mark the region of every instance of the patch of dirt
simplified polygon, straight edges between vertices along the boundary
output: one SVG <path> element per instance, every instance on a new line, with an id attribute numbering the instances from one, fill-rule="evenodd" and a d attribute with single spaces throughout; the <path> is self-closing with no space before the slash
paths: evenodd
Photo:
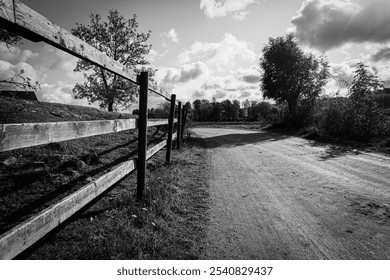
<path id="1" fill-rule="evenodd" d="M 378 204 L 374 202 L 370 201 L 365 201 L 361 202 L 356 202 L 351 205 L 357 213 L 359 213 L 377 221 L 380 223 L 385 223 L 390 222 L 390 208 L 389 204 Z"/>

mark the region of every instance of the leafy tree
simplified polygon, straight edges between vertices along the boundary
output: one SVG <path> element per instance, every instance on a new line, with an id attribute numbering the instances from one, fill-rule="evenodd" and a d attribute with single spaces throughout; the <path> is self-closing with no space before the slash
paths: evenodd
<path id="1" fill-rule="evenodd" d="M 103 22 L 99 14 L 90 14 L 90 25 L 78 24 L 72 30 L 73 34 L 106 54 L 114 60 L 119 62 L 128 68 L 137 72 L 136 66 L 141 65 L 147 65 L 148 63 L 145 59 L 151 48 L 146 42 L 150 36 L 151 30 L 147 33 L 137 33 L 138 25 L 136 15 L 131 19 L 126 19 L 116 10 L 110 10 L 108 16 L 108 21 Z M 138 95 L 137 86 L 131 82 L 117 75 L 107 71 L 84 60 L 79 60 L 74 71 L 79 72 L 83 72 L 86 81 L 76 84 L 73 90 L 75 94 L 75 98 L 87 98 L 90 103 L 98 101 L 101 108 L 107 108 L 109 112 L 119 108 L 128 108 Z"/>
<path id="2" fill-rule="evenodd" d="M 193 120 L 198 121 L 200 120 L 201 112 L 201 100 L 198 99 L 193 102 Z"/>
<path id="3" fill-rule="evenodd" d="M 368 97 L 375 93 L 380 92 L 384 87 L 383 81 L 380 81 L 377 76 L 373 74 L 368 70 L 368 66 L 361 62 L 357 64 L 358 68 L 354 71 L 355 75 L 352 84 L 350 88 L 350 97 L 355 100 L 360 100 L 364 98 L 364 97 Z"/>
<path id="4" fill-rule="evenodd" d="M 193 103 L 193 118 L 195 121 L 199 121 L 203 122 L 210 121 L 211 119 L 213 109 L 213 105 L 207 100 L 205 99 L 201 99 L 203 100 L 195 100 Z"/>
<path id="5" fill-rule="evenodd" d="M 223 121 L 227 121 L 231 120 L 232 114 L 232 102 L 228 99 L 227 99 L 221 102 L 221 104 L 223 109 L 222 114 L 223 112 Z"/>
<path id="6" fill-rule="evenodd" d="M 221 121 L 223 108 L 222 107 L 221 103 L 217 102 L 216 99 L 217 98 L 213 98 L 212 107 L 212 111 L 211 116 L 210 116 L 212 121 L 217 121 L 215 122 Z"/>
<path id="7" fill-rule="evenodd" d="M 300 99 L 315 99 L 322 91 L 329 77 L 328 64 L 324 57 L 316 58 L 313 54 L 304 52 L 298 45 L 293 34 L 288 34 L 284 37 L 270 38 L 268 44 L 262 49 L 263 55 L 260 61 L 260 66 L 263 71 L 261 79 L 261 88 L 263 93 L 263 97 L 273 99 L 279 102 L 287 102 L 290 115 L 295 119 L 297 105 Z"/>
<path id="8" fill-rule="evenodd" d="M 155 117 L 158 118 L 169 118 L 170 112 L 170 102 L 166 101 L 162 103 L 157 105 L 157 108 L 155 110 Z"/>
<path id="9" fill-rule="evenodd" d="M 239 117 L 240 108 L 240 104 L 239 100 L 233 100 L 232 105 L 232 115 L 234 120 L 237 120 Z"/>

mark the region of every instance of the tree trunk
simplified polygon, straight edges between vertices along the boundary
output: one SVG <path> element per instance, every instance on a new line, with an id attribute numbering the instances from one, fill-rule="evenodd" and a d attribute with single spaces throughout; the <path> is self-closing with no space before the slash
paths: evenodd
<path id="1" fill-rule="evenodd" d="M 294 119 L 296 118 L 296 106 L 297 102 L 294 100 L 290 100 L 288 101 L 289 113 L 293 120 Z"/>
<path id="2" fill-rule="evenodd" d="M 111 95 L 106 78 L 104 72 L 102 68 L 100 68 L 100 70 L 101 74 L 105 89 L 105 91 L 108 101 L 108 111 L 110 112 L 114 111 L 113 110 L 114 99 L 113 96 L 109 96 Z"/>
<path id="3" fill-rule="evenodd" d="M 113 111 L 113 104 L 114 104 L 113 100 L 110 100 L 108 103 L 108 111 L 111 112 Z"/>

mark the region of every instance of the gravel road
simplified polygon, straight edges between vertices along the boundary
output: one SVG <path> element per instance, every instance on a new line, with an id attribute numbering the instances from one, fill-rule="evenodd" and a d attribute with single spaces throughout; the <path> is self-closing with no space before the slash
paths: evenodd
<path id="1" fill-rule="evenodd" d="M 196 128 L 192 130 L 196 136 L 203 139 L 211 159 L 210 193 L 211 201 L 209 226 L 207 232 L 205 259 L 390 259 L 390 158 L 384 155 L 364 152 L 341 146 L 321 144 L 296 137 L 270 132 L 230 129 Z"/>

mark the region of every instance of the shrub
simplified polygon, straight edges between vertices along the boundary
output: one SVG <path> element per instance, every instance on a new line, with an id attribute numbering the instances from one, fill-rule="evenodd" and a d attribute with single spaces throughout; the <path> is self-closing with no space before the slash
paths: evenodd
<path id="1" fill-rule="evenodd" d="M 318 100 L 315 105 L 314 112 L 307 127 L 306 132 L 315 133 L 320 137 L 335 137 L 360 141 L 364 141 L 378 137 L 384 137 L 390 135 L 390 114 L 389 109 L 385 108 L 379 104 L 372 98 L 364 98 L 359 100 L 355 100 L 351 98 L 336 97 L 336 98 L 325 97 Z"/>

